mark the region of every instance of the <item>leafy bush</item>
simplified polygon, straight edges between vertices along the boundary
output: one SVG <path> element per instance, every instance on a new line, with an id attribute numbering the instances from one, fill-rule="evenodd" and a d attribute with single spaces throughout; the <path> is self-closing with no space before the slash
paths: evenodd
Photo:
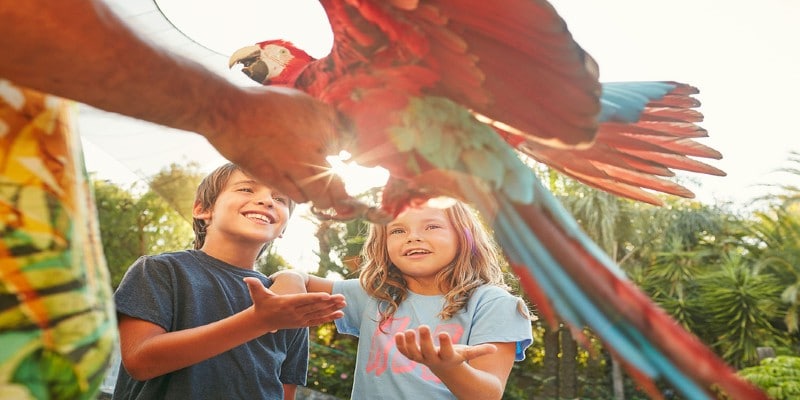
<path id="1" fill-rule="evenodd" d="M 307 387 L 314 390 L 344 399 L 349 399 L 352 391 L 353 379 L 352 375 L 355 368 L 355 359 L 358 341 L 356 337 L 337 333 L 334 323 L 327 323 L 311 329 L 310 356 L 308 370 Z"/>
<path id="2" fill-rule="evenodd" d="M 740 370 L 739 374 L 744 378 L 756 385 L 767 393 L 770 398 L 776 400 L 787 400 L 800 398 L 800 357 L 786 356 L 779 356 L 762 360 L 758 366 L 751 367 Z"/>

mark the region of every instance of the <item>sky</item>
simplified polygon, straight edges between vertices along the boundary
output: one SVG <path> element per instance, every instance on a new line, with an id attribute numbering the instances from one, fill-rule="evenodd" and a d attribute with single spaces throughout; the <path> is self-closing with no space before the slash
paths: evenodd
<path id="1" fill-rule="evenodd" d="M 711 136 L 701 142 L 722 152 L 724 159 L 709 163 L 727 172 L 726 178 L 679 174 L 681 180 L 705 203 L 728 202 L 739 208 L 747 208 L 755 197 L 774 191 L 767 184 L 800 184 L 787 181 L 798 177 L 776 172 L 778 168 L 787 167 L 790 151 L 800 152 L 800 131 L 796 116 L 800 110 L 800 47 L 796 42 L 800 34 L 800 2 L 793 0 L 764 0 L 757 2 L 738 0 L 675 0 L 668 2 L 633 0 L 563 0 L 551 2 L 566 22 L 577 42 L 595 58 L 600 66 L 601 81 L 670 80 L 692 84 L 700 90 L 701 111 L 706 118 L 701 124 Z M 188 0 L 157 0 L 157 5 L 174 25 L 201 45 L 220 54 L 220 59 L 212 58 L 211 68 L 239 84 L 254 85 L 236 69 L 228 70 L 225 61 L 234 50 L 263 40 L 281 38 L 291 40 L 317 58 L 326 55 L 333 40 L 322 7 L 314 0 L 227 0 L 223 2 L 199 2 Z M 201 161 L 209 170 L 225 161 L 199 135 L 174 130 L 164 135 L 165 128 L 83 107 L 78 118 L 88 169 L 97 178 L 128 184 L 154 173 L 171 162 Z M 286 236 L 295 236 L 299 242 L 277 242 L 279 252 L 294 264 L 316 264 L 315 257 L 305 252 L 294 253 L 313 227 L 298 214 L 294 217 Z M 351 188 L 355 193 L 363 189 L 364 185 Z"/>

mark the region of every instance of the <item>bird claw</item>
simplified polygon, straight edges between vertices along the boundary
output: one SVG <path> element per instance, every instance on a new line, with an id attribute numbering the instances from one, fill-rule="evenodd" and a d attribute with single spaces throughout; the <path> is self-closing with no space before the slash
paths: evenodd
<path id="1" fill-rule="evenodd" d="M 382 225 L 390 222 L 393 218 L 390 214 L 377 207 L 368 205 L 355 199 L 351 199 L 343 202 L 335 208 L 321 209 L 312 206 L 311 211 L 318 219 L 323 220 L 346 221 L 361 218 L 373 223 Z"/>

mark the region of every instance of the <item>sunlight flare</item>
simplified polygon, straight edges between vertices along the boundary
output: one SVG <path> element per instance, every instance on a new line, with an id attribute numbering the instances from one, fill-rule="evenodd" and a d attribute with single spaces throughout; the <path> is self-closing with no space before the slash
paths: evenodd
<path id="1" fill-rule="evenodd" d="M 327 157 L 327 161 L 331 164 L 331 172 L 337 175 L 344 181 L 346 191 L 351 195 L 356 196 L 363 193 L 372 188 L 384 186 L 388 179 L 389 175 L 386 169 L 379 167 L 368 168 L 360 165 L 354 161 L 347 161 L 352 159 L 352 155 L 345 151 L 342 151 L 337 155 Z"/>

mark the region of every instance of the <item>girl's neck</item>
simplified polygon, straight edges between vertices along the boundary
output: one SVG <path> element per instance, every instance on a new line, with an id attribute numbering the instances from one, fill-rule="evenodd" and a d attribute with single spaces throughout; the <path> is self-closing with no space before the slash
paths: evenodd
<path id="1" fill-rule="evenodd" d="M 436 281 L 422 281 L 409 277 L 405 277 L 407 285 L 407 289 L 412 292 L 419 295 L 433 296 L 434 295 L 442 295 L 446 292 L 436 285 Z"/>

